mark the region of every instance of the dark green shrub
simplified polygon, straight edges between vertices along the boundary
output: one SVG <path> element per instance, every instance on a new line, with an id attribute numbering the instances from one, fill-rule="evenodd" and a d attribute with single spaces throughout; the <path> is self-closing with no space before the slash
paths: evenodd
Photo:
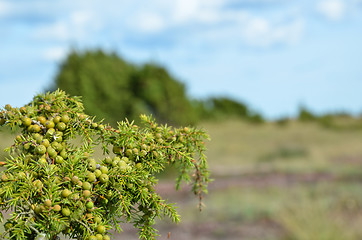
<path id="1" fill-rule="evenodd" d="M 299 111 L 298 120 L 306 122 L 308 121 L 312 121 L 316 120 L 317 117 L 310 111 L 305 107 L 300 107 Z"/>
<path id="2" fill-rule="evenodd" d="M 82 96 L 83 101 L 87 114 L 94 115 L 101 119 L 105 119 L 114 126 L 121 119 L 135 119 L 137 123 L 139 114 L 152 114 L 159 122 L 177 125 L 185 125 L 194 124 L 197 120 L 190 102 L 186 95 L 186 90 L 183 84 L 178 81 L 168 73 L 166 69 L 161 66 L 154 64 L 148 64 L 137 66 L 126 61 L 114 53 L 109 54 L 99 50 L 98 51 L 72 52 L 68 55 L 67 59 L 61 64 L 53 86 L 54 89 L 58 88 L 63 90 L 73 96 Z"/>

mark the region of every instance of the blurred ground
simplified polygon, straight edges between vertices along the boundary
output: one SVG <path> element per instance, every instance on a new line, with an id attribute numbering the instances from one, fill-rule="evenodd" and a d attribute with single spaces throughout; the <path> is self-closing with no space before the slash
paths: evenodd
<path id="1" fill-rule="evenodd" d="M 159 193 L 172 202 L 176 202 L 183 221 L 177 225 L 164 220 L 158 222 L 158 227 L 161 235 L 158 239 L 200 239 L 287 240 L 306 240 L 361 239 L 362 232 L 359 226 L 362 222 L 362 164 L 362 129 L 335 129 L 325 128 L 315 123 L 292 122 L 284 126 L 273 123 L 256 125 L 235 121 L 214 123 L 205 123 L 201 126 L 211 135 L 212 140 L 207 144 L 209 164 L 214 181 L 209 185 L 209 194 L 204 198 L 205 207 L 201 213 L 197 208 L 197 199 L 192 196 L 186 187 L 175 193 L 172 179 L 164 179 L 158 187 Z M 128 225 L 117 239 L 137 239 L 136 232 Z"/>
<path id="2" fill-rule="evenodd" d="M 204 197 L 205 208 L 200 213 L 197 207 L 198 201 L 189 191 L 187 186 L 175 193 L 173 176 L 165 176 L 156 190 L 171 202 L 177 202 L 182 221 L 180 224 L 173 224 L 166 219 L 158 221 L 157 227 L 162 235 L 157 239 L 196 239 L 201 240 L 206 239 L 281 240 L 353 240 L 362 238 L 362 231 L 360 227 L 362 222 L 362 129 L 355 128 L 335 129 L 322 127 L 314 123 L 291 122 L 283 127 L 275 123 L 253 124 L 230 120 L 225 122 L 213 122 L 205 123 L 201 125 L 210 135 L 212 140 L 207 143 L 207 154 L 213 180 L 209 187 L 209 194 Z M 124 233 L 114 235 L 116 239 L 139 239 L 132 226 L 123 225 Z M 9 146 L 8 136 L 3 134 L 0 143 L 0 147 Z"/>

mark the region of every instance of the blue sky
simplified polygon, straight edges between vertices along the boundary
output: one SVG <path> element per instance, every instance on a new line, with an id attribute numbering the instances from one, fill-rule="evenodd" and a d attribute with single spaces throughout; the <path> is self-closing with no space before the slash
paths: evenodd
<path id="1" fill-rule="evenodd" d="M 14 106 L 21 106 L 30 101 L 35 94 L 40 92 L 48 86 L 56 74 L 59 65 L 71 48 L 82 49 L 102 48 L 108 51 L 115 51 L 121 56 L 134 63 L 157 62 L 165 66 L 178 79 L 186 84 L 189 95 L 195 98 L 202 98 L 210 96 L 227 96 L 244 102 L 268 118 L 294 115 L 301 104 L 318 113 L 337 111 L 347 111 L 354 114 L 362 114 L 362 0 L 306 0 L 302 1 L 276 0 L 110 0 L 49 1 L 45 0 L 0 0 L 0 105 L 10 104 Z"/>

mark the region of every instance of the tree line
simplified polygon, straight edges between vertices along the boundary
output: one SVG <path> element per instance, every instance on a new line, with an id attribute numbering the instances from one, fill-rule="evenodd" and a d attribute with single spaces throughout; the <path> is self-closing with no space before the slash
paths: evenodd
<path id="1" fill-rule="evenodd" d="M 74 96 L 81 96 L 88 113 L 101 119 L 106 119 L 110 124 L 114 124 L 120 119 L 138 120 L 140 114 L 152 114 L 158 121 L 175 125 L 193 125 L 203 120 L 220 120 L 228 118 L 238 118 L 253 122 L 260 123 L 264 121 L 262 115 L 252 110 L 243 103 L 228 97 L 211 97 L 204 99 L 193 99 L 187 95 L 186 86 L 169 73 L 165 67 L 155 63 L 148 63 L 137 65 L 127 61 L 115 53 L 107 53 L 99 49 L 97 50 L 71 51 L 66 58 L 60 65 L 53 84 L 49 90 L 61 89 Z"/>
<path id="2" fill-rule="evenodd" d="M 168 123 L 172 125 L 196 125 L 199 121 L 211 120 L 240 119 L 254 123 L 262 123 L 266 121 L 262 115 L 249 107 L 244 103 L 229 97 L 222 96 L 197 99 L 190 97 L 187 93 L 185 84 L 177 79 L 162 65 L 152 62 L 137 65 L 126 60 L 114 52 L 108 53 L 100 49 L 80 51 L 72 50 L 60 65 L 52 85 L 48 90 L 53 91 L 59 88 L 74 96 L 82 96 L 82 100 L 87 110 L 88 115 L 97 116 L 98 120 L 105 119 L 113 126 L 121 119 L 135 120 L 137 122 L 141 114 L 151 115 L 162 123 Z M 318 115 L 304 106 L 300 106 L 297 114 L 294 119 L 303 122 L 317 122 L 323 126 L 335 128 L 340 126 L 335 122 L 342 118 L 353 118 L 348 113 L 342 112 L 322 114 Z M 292 119 L 288 117 L 282 117 L 274 121 L 283 126 Z M 362 123 L 359 121 L 352 124 L 362 128 Z"/>

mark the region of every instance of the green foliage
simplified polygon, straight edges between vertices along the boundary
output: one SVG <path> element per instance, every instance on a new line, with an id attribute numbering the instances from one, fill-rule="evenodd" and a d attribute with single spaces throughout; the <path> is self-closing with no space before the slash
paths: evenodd
<path id="1" fill-rule="evenodd" d="M 335 130 L 354 130 L 362 128 L 362 123 L 361 118 L 355 117 L 347 113 L 342 111 L 340 112 L 336 112 L 321 114 L 318 115 L 313 113 L 310 111 L 305 107 L 300 107 L 299 114 L 297 119 L 300 121 L 305 122 L 314 122 L 318 124 L 323 127 Z"/>
<path id="2" fill-rule="evenodd" d="M 210 99 L 212 103 L 213 107 L 216 112 L 220 112 L 220 114 L 224 114 L 229 115 L 233 114 L 242 117 L 246 117 L 249 115 L 249 111 L 246 105 L 243 104 L 235 101 L 228 98 L 222 97 L 224 98 L 212 98 Z"/>
<path id="3" fill-rule="evenodd" d="M 362 118 L 354 117 L 348 114 L 341 112 L 343 113 L 335 113 L 325 114 L 318 117 L 317 121 L 321 126 L 335 130 L 354 130 L 361 129 L 362 127 Z"/>
<path id="4" fill-rule="evenodd" d="M 196 121 L 193 110 L 189 101 L 186 96 L 185 87 L 168 73 L 163 67 L 153 64 L 148 64 L 141 66 L 136 66 L 127 62 L 114 53 L 108 54 L 100 50 L 96 51 L 87 51 L 82 53 L 74 51 L 69 54 L 67 58 L 61 65 L 55 81 L 54 89 L 58 88 L 63 90 L 73 96 L 83 96 L 83 102 L 86 109 L 86 113 L 92 115 L 105 119 L 114 126 L 119 119 L 137 119 L 140 114 L 152 114 L 158 121 L 170 123 L 178 125 L 191 124 Z"/>
<path id="5" fill-rule="evenodd" d="M 306 122 L 307 121 L 311 121 L 316 120 L 317 117 L 310 111 L 305 107 L 301 106 L 303 107 L 300 107 L 299 111 L 298 120 Z"/>
<path id="6" fill-rule="evenodd" d="M 199 195 L 201 205 L 202 194 L 207 192 L 208 174 L 207 164 L 204 152 L 204 140 L 208 138 L 205 132 L 192 128 L 172 128 L 165 125 L 160 125 L 146 115 L 141 116 L 143 128 L 127 121 L 118 122 L 118 127 L 114 128 L 101 122 L 96 122 L 94 118 L 85 114 L 83 105 L 79 97 L 71 97 L 60 90 L 54 92 L 35 96 L 31 103 L 21 108 L 13 108 L 8 104 L 0 113 L 0 123 L 11 128 L 18 128 L 22 131 L 15 139 L 14 144 L 6 150 L 11 154 L 3 164 L 5 168 L 0 179 L 0 210 L 10 210 L 11 215 L 5 224 L 5 232 L 0 235 L 11 239 L 56 239 L 60 233 L 72 238 L 83 239 L 110 239 L 107 232 L 113 228 L 121 232 L 121 223 L 130 222 L 137 228 L 141 239 L 155 239 L 158 231 L 152 227 L 156 218 L 166 216 L 178 223 L 179 217 L 174 206 L 161 198 L 154 190 L 158 180 L 154 175 L 164 170 L 166 166 L 173 165 L 180 171 L 176 183 L 176 188 L 183 180 L 193 184 L 193 194 Z M 94 147 L 98 145 L 102 146 L 104 157 L 100 159 L 93 159 Z M 74 138 L 81 139 L 80 143 L 76 146 Z"/>
<path id="7" fill-rule="evenodd" d="M 136 72 L 132 82 L 133 86 L 133 91 L 136 97 L 144 102 L 148 111 L 157 118 L 156 119 L 162 122 L 181 123 L 195 123 L 197 119 L 195 111 L 185 93 L 186 91 L 185 86 L 181 83 L 177 81 L 168 73 L 166 69 L 155 64 L 145 64 Z"/>
<path id="8" fill-rule="evenodd" d="M 200 115 L 199 117 L 205 119 L 217 119 L 221 120 L 233 118 L 239 118 L 254 123 L 260 123 L 264 122 L 263 117 L 259 114 L 251 110 L 244 104 L 235 100 L 225 97 L 213 97 L 203 101 L 195 101 L 194 104 L 195 107 L 198 111 Z"/>

